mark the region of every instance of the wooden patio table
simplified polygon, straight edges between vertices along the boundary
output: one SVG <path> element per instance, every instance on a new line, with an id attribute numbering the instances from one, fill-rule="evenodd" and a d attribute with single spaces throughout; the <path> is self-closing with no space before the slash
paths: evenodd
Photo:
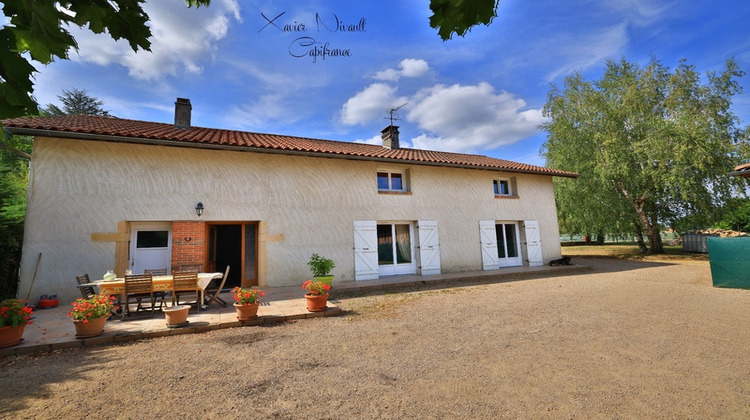
<path id="1" fill-rule="evenodd" d="M 80 286 L 97 286 L 99 290 L 99 294 L 103 294 L 117 296 L 124 299 L 125 287 L 125 278 L 117 278 L 110 281 L 102 279 L 97 280 L 90 283 L 79 285 Z M 173 279 L 172 275 L 153 275 L 152 291 L 156 292 L 165 291 L 172 291 L 173 287 Z M 221 278 L 224 274 L 218 271 L 214 273 L 198 273 L 198 285 L 201 291 L 201 303 L 205 302 L 203 294 L 205 289 L 213 279 Z"/>

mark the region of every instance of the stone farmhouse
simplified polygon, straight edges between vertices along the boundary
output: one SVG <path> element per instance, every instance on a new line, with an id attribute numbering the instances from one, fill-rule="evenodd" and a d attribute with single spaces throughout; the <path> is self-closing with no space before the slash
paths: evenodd
<path id="1" fill-rule="evenodd" d="M 165 267 L 169 272 L 197 263 L 202 271 L 223 271 L 228 264 L 231 268 L 227 286 L 295 286 L 312 277 L 306 263 L 314 252 L 334 260 L 336 281 L 358 281 L 398 275 L 432 275 L 440 273 L 503 269 L 509 266 L 537 266 L 560 257 L 561 252 L 552 177 L 577 177 L 574 173 L 483 156 L 406 148 L 400 147 L 398 127 L 390 125 L 382 131 L 382 146 L 191 126 L 191 101 L 177 98 L 174 124 L 93 116 L 29 117 L 4 120 L 3 125 L 13 134 L 34 136 L 34 148 L 31 162 L 19 294 L 25 296 L 37 271 L 31 296 L 56 293 L 63 300 L 79 296 L 74 277 L 87 272 L 94 280 L 112 268 L 121 277 L 127 268 L 136 273 Z"/>

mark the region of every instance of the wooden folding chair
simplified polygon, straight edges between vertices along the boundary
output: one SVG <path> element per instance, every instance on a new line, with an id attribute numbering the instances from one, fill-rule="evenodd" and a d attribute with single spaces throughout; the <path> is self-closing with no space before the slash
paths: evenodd
<path id="1" fill-rule="evenodd" d="M 167 268 L 159 268 L 157 269 L 148 269 L 144 270 L 144 274 L 150 274 L 154 276 L 162 276 L 167 275 Z M 160 291 L 158 292 L 154 292 L 154 296 L 157 298 L 162 299 L 162 301 L 165 299 L 168 292 L 164 291 Z"/>
<path id="2" fill-rule="evenodd" d="M 97 294 L 95 290 L 94 290 L 93 286 L 80 286 L 82 285 L 91 283 L 88 274 L 84 274 L 76 277 L 78 287 L 84 299 L 88 299 Z"/>
<path id="3" fill-rule="evenodd" d="M 185 295 L 194 295 L 194 302 L 190 304 L 192 306 L 193 304 L 199 307 L 201 303 L 201 290 L 198 284 L 198 271 L 181 271 L 173 273 L 172 304 L 174 306 L 179 305 L 180 298 Z"/>
<path id="4" fill-rule="evenodd" d="M 179 270 L 187 272 L 191 271 L 202 272 L 203 270 L 203 264 L 183 264 L 185 265 L 180 265 L 180 266 Z"/>
<path id="5" fill-rule="evenodd" d="M 217 288 L 211 287 L 212 281 L 209 285 L 204 291 L 205 299 L 208 299 L 205 304 L 207 306 L 211 304 L 212 302 L 217 301 L 224 307 L 227 307 L 227 303 L 222 299 L 219 296 L 222 290 L 227 279 L 230 268 L 230 266 L 227 266 L 224 274 Z"/>
<path id="6" fill-rule="evenodd" d="M 144 299 L 148 298 L 150 302 L 151 317 L 154 313 L 156 308 L 156 300 L 157 296 L 153 291 L 153 276 L 150 274 L 137 274 L 133 275 L 126 275 L 124 283 L 125 293 L 125 301 L 122 314 L 123 320 L 126 315 L 130 316 L 130 307 L 131 297 L 137 305 L 136 309 L 136 313 L 142 310 L 147 310 L 143 305 Z M 163 303 L 163 298 L 159 296 L 160 300 L 160 310 Z"/>

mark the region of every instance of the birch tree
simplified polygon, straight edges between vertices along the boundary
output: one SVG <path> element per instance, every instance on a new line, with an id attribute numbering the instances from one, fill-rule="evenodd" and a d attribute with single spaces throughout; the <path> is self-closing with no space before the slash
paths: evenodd
<path id="1" fill-rule="evenodd" d="M 625 60 L 607 62 L 605 72 L 600 80 L 586 81 L 579 72 L 566 77 L 562 89 L 553 86 L 544 109 L 548 122 L 542 125 L 548 136 L 541 149 L 549 167 L 577 172 L 582 176 L 573 182 L 557 181 L 555 187 L 561 214 L 575 221 L 578 227 L 598 228 L 604 223 L 621 230 L 629 227 L 630 233 L 647 239 L 650 253 L 664 253 L 660 234 L 662 227 L 687 214 L 711 215 L 721 207 L 741 181 L 726 175 L 739 160 L 745 140 L 737 118 L 731 110 L 732 97 L 742 91 L 737 79 L 744 75 L 733 59 L 727 60 L 721 73 L 709 72 L 704 78 L 683 60 L 673 71 L 653 58 L 643 67 Z"/>

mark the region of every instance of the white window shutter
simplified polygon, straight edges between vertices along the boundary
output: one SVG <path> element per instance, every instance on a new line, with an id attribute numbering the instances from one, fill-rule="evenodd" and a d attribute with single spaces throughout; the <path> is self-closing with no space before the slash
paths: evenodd
<path id="1" fill-rule="evenodd" d="M 437 221 L 431 220 L 418 221 L 419 250 L 421 270 L 421 275 L 433 275 L 441 273 L 439 239 Z"/>
<path id="2" fill-rule="evenodd" d="M 524 222 L 525 233 L 527 246 L 528 263 L 530 267 L 543 265 L 543 256 L 539 228 L 539 222 L 536 220 L 528 220 Z"/>
<path id="3" fill-rule="evenodd" d="M 482 262 L 483 270 L 494 270 L 499 268 L 496 229 L 494 220 L 480 220 L 479 222 Z"/>
<path id="4" fill-rule="evenodd" d="M 378 258 L 377 235 L 377 221 L 354 221 L 354 255 L 355 259 L 354 264 L 356 281 L 365 280 L 373 280 L 378 278 Z"/>

